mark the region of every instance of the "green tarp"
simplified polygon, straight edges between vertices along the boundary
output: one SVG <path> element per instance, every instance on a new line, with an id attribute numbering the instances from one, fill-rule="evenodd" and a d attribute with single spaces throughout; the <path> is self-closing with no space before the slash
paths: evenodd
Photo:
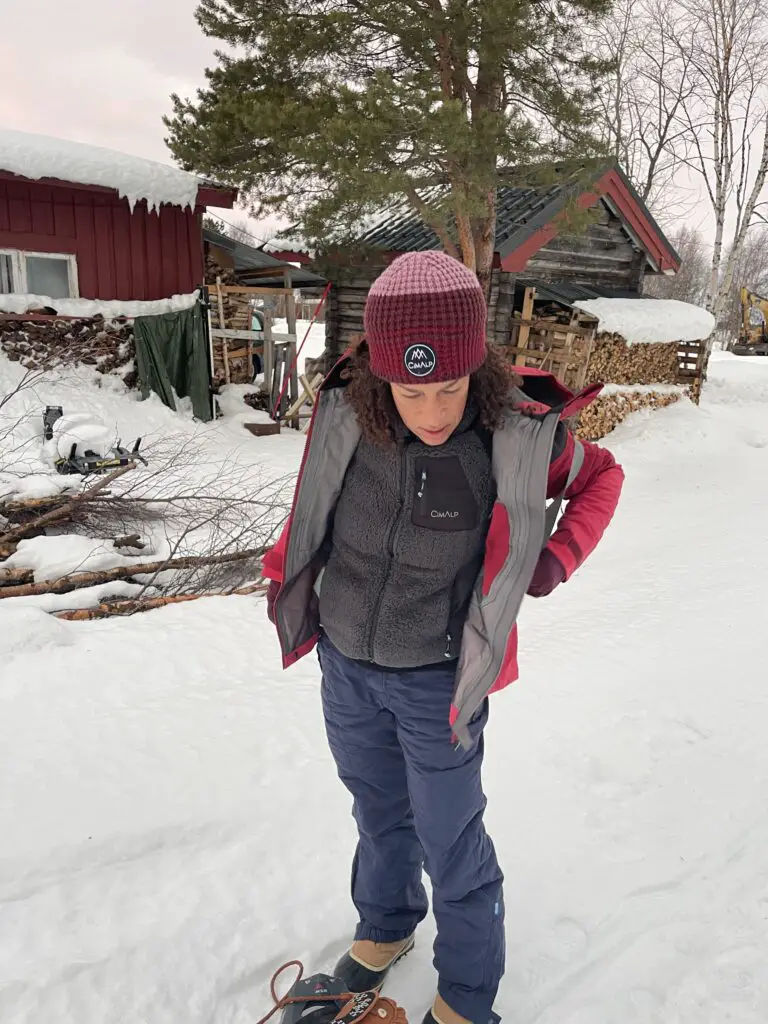
<path id="1" fill-rule="evenodd" d="M 142 395 L 146 399 L 151 391 L 155 392 L 169 408 L 176 410 L 174 394 L 180 398 L 190 397 L 195 417 L 206 422 L 212 420 L 207 342 L 205 326 L 205 308 L 199 301 L 192 307 L 183 311 L 153 316 L 137 317 L 134 322 L 134 333 L 136 352 L 136 367 Z"/>

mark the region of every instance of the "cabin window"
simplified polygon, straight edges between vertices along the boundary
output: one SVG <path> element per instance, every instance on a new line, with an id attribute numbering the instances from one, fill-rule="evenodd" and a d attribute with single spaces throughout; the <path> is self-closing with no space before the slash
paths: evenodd
<path id="1" fill-rule="evenodd" d="M 0 294 L 30 294 L 53 298 L 78 298 L 77 268 L 75 255 L 66 254 L 42 253 L 16 250 L 0 250 Z"/>

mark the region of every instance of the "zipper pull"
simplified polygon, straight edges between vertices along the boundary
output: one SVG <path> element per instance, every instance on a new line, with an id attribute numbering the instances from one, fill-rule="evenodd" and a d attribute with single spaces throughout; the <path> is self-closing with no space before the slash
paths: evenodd
<path id="1" fill-rule="evenodd" d="M 447 659 L 451 659 L 451 649 L 452 637 L 450 633 L 446 633 L 446 649 L 443 656 Z"/>
<path id="2" fill-rule="evenodd" d="M 424 496 L 426 486 L 427 478 L 427 472 L 425 468 L 421 473 L 420 484 L 419 489 L 417 493 L 417 498 L 421 500 Z"/>

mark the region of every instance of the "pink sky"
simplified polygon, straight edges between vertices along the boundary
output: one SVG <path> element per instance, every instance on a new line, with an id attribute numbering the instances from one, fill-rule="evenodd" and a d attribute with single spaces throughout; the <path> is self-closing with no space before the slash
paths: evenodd
<path id="1" fill-rule="evenodd" d="M 164 141 L 163 115 L 171 112 L 170 93 L 188 96 L 204 83 L 204 68 L 214 62 L 214 41 L 205 37 L 194 19 L 195 0 L 2 0 L 2 30 L 0 34 L 0 62 L 6 87 L 0 90 L 0 126 L 95 144 L 166 163 L 174 163 Z M 269 236 L 272 225 L 251 223 L 253 230 Z M 243 211 L 221 212 L 229 220 L 244 219 Z"/>

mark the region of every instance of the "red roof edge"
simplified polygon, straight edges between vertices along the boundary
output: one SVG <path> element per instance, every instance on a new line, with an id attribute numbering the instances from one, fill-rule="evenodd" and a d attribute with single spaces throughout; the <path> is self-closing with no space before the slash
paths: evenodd
<path id="1" fill-rule="evenodd" d="M 291 249 L 272 249 L 268 254 L 286 262 L 308 264 L 312 263 L 312 258 L 307 251 Z"/>
<path id="2" fill-rule="evenodd" d="M 196 202 L 198 207 L 206 207 L 211 206 L 229 209 L 233 208 L 238 196 L 238 190 L 232 187 L 217 185 L 210 182 L 200 186 L 198 190 Z"/>
<path id="3" fill-rule="evenodd" d="M 577 200 L 578 207 L 584 210 L 593 206 L 604 196 L 609 199 L 639 243 L 658 266 L 660 272 L 679 270 L 681 260 L 667 242 L 663 235 L 642 204 L 627 186 L 616 169 L 612 167 L 597 180 L 592 190 L 582 193 Z M 520 272 L 524 270 L 529 260 L 558 233 L 558 213 L 551 222 L 538 230 L 501 261 L 502 270 L 509 272 Z"/>
<path id="4" fill-rule="evenodd" d="M 595 187 L 597 191 L 611 200 L 641 244 L 658 265 L 660 272 L 671 271 L 678 272 L 682 260 L 667 242 L 662 233 L 639 200 L 628 187 L 616 168 L 612 168 L 599 179 Z"/>

